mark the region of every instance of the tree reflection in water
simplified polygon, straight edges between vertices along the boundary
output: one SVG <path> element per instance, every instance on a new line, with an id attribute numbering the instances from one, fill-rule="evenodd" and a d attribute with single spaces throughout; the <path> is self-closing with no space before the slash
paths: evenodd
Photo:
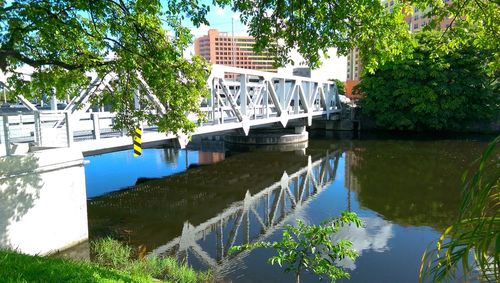
<path id="1" fill-rule="evenodd" d="M 481 151 L 482 146 L 472 149 L 468 143 L 457 141 L 384 141 L 356 142 L 351 149 L 346 151 L 346 170 L 350 175 L 346 184 L 350 190 L 356 192 L 358 200 L 361 206 L 375 211 L 391 222 L 402 225 L 421 226 L 430 226 L 440 231 L 452 223 L 457 218 L 460 198 L 461 175 L 470 163 Z"/>

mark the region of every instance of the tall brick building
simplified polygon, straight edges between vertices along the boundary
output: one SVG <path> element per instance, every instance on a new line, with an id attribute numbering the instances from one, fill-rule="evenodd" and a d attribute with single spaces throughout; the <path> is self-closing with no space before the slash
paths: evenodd
<path id="1" fill-rule="evenodd" d="M 207 35 L 195 39 L 195 54 L 203 57 L 213 64 L 219 64 L 228 66 L 272 72 L 276 72 L 278 70 L 273 67 L 274 60 L 270 53 L 266 51 L 261 54 L 257 54 L 253 52 L 253 47 L 255 43 L 255 38 L 248 36 L 237 36 L 231 37 L 228 33 L 220 32 L 216 29 L 210 29 Z"/>

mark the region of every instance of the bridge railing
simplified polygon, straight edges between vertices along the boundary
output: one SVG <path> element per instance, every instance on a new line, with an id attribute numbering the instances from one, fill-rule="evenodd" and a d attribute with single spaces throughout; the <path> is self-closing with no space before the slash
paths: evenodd
<path id="1" fill-rule="evenodd" d="M 122 136 L 125 134 L 123 132 L 115 129 L 113 129 L 113 124 L 116 114 L 109 112 L 88 112 L 84 113 L 79 113 L 74 116 L 75 120 L 74 125 L 74 141 L 93 140 L 97 140 L 102 138 L 111 137 Z"/>
<path id="2" fill-rule="evenodd" d="M 33 114 L 20 113 L 5 113 L 0 116 L 0 142 L 1 146 L 0 151 L 0 156 L 6 155 L 10 155 L 14 153 L 16 149 L 14 144 L 34 142 L 35 140 L 35 127 L 34 118 Z"/>
<path id="3" fill-rule="evenodd" d="M 36 111 L 29 113 L 14 113 L 4 114 L 0 116 L 0 144 L 2 144 L 2 149 L 0 155 L 12 155 L 15 151 L 15 145 L 22 144 L 31 144 L 38 147 L 70 147 L 74 141 L 89 139 L 99 139 L 101 133 L 108 134 L 115 131 L 111 127 L 115 114 L 106 112 L 102 113 L 86 113 L 75 116 L 70 114 L 69 111 Z M 121 135 L 123 133 L 117 132 Z"/>

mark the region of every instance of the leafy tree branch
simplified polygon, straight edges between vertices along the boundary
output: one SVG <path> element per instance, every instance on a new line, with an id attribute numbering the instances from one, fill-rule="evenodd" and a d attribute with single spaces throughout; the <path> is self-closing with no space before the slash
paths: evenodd
<path id="1" fill-rule="evenodd" d="M 350 278 L 349 273 L 337 266 L 338 261 L 348 258 L 354 261 L 358 254 L 352 247 L 352 243 L 349 240 L 341 239 L 335 242 L 332 239 L 332 235 L 338 232 L 343 226 L 354 225 L 359 228 L 363 225 L 362 221 L 358 218 L 356 214 L 351 212 L 342 212 L 341 216 L 323 222 L 319 225 L 307 225 L 299 219 L 296 226 L 288 225 L 283 226 L 282 241 L 272 242 L 259 242 L 238 246 L 231 247 L 230 252 L 234 252 L 258 248 L 272 248 L 278 254 L 269 258 L 269 263 L 278 265 L 284 267 L 284 271 L 294 273 L 297 283 L 299 283 L 302 271 L 309 271 L 317 275 L 321 278 L 326 277 L 333 281 L 344 278 Z"/>

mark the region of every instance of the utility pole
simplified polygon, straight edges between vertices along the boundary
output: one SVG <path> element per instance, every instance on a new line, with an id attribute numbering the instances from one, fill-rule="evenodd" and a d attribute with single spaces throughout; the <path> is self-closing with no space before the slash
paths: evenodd
<path id="1" fill-rule="evenodd" d="M 231 20 L 232 18 L 232 64 L 234 68 L 236 66 L 235 62 L 235 58 L 234 49 L 235 48 L 234 43 L 235 45 L 234 38 L 234 19 L 232 16 Z"/>

